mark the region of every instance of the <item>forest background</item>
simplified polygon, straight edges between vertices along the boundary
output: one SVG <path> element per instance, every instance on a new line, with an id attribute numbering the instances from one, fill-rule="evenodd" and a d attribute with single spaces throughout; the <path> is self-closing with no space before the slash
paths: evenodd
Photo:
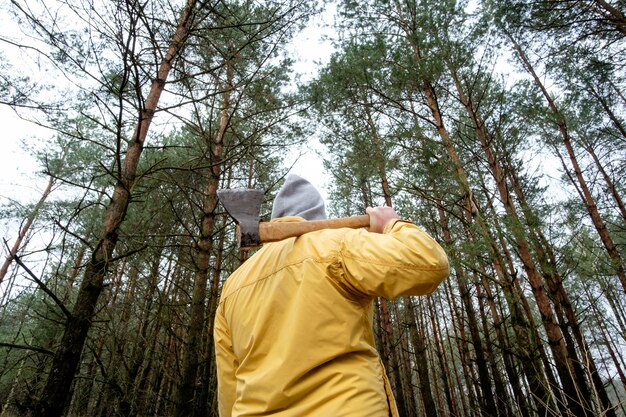
<path id="1" fill-rule="evenodd" d="M 367 205 L 390 205 L 433 235 L 450 254 L 451 276 L 432 296 L 376 300 L 375 335 L 402 416 L 623 416 L 626 412 L 626 218 L 624 172 L 626 168 L 625 86 L 626 4 L 623 0 L 547 1 L 340 1 L 333 3 L 292 1 L 198 0 L 37 1 L 11 0 L 0 5 L 0 12 L 12 31 L 0 36 L 0 104 L 24 120 L 23 149 L 35 158 L 41 192 L 36 198 L 24 198 L 23 189 L 3 189 L 1 212 L 7 233 L 2 243 L 6 260 L 0 268 L 0 403 L 2 416 L 216 416 L 212 321 L 223 279 L 251 254 L 237 249 L 233 225 L 216 198 L 217 189 L 246 186 L 265 190 L 264 214 L 296 156 L 309 147 L 320 147 L 324 169 L 299 172 L 324 188 L 331 216 L 361 215 Z M 322 31 L 320 13 L 335 11 L 329 31 L 332 54 L 304 77 L 296 68 L 302 30 Z"/>

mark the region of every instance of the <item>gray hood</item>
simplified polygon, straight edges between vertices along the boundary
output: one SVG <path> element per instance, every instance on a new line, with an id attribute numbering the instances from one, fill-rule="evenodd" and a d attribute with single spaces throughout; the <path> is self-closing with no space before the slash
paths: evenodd
<path id="1" fill-rule="evenodd" d="M 293 216 L 299 216 L 307 220 L 318 220 L 327 218 L 325 210 L 324 202 L 320 194 L 314 186 L 306 180 L 294 174 L 289 174 L 274 200 L 271 217 L 272 219 L 280 217 Z"/>

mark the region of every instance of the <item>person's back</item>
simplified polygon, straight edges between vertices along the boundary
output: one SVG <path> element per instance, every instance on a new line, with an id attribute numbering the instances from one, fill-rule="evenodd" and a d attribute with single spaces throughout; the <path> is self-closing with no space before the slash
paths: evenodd
<path id="1" fill-rule="evenodd" d="M 447 258 L 437 243 L 417 227 L 407 222 L 392 220 L 382 234 L 350 229 L 324 230 L 266 245 L 238 269 L 228 280 L 223 289 L 215 323 L 216 356 L 218 365 L 218 397 L 221 416 L 316 416 L 323 417 L 360 416 L 384 417 L 397 414 L 387 379 L 375 347 L 372 329 L 373 299 L 378 296 L 394 298 L 400 295 L 417 295 L 431 293 L 448 273 Z M 303 221 L 296 217 L 282 217 L 277 221 Z M 374 209 L 369 216 L 379 213 Z"/>

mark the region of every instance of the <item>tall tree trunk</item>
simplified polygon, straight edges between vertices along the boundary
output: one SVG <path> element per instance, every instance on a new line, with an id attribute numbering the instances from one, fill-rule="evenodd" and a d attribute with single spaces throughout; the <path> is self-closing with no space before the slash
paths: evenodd
<path id="1" fill-rule="evenodd" d="M 493 325 L 498 343 L 502 351 L 502 356 L 506 374 L 514 396 L 522 417 L 530 417 L 530 415 L 525 394 L 520 383 L 520 378 L 514 356 L 511 353 L 511 348 L 506 336 L 503 327 L 502 319 L 497 307 L 495 300 L 495 295 L 487 278 L 487 274 L 483 273 L 483 287 L 485 288 L 487 303 L 493 319 Z"/>
<path id="2" fill-rule="evenodd" d="M 602 381 L 598 373 L 595 361 L 588 346 L 571 302 L 563 284 L 563 280 L 557 269 L 558 260 L 552 246 L 534 220 L 534 216 L 521 185 L 509 160 L 505 157 L 506 171 L 525 216 L 532 243 L 542 268 L 545 281 L 548 285 L 557 314 L 562 315 L 559 319 L 571 359 L 573 368 L 583 396 L 590 406 L 592 401 L 591 392 L 585 381 L 588 374 L 590 378 L 605 414 L 610 417 L 615 416 L 612 405 Z M 570 334 L 574 337 L 578 349 L 584 360 L 580 360 Z"/>
<path id="3" fill-rule="evenodd" d="M 610 192 L 616 203 L 625 225 L 626 225 L 626 206 L 618 191 L 616 186 L 610 176 L 606 171 L 602 165 L 600 160 L 596 154 L 592 145 L 588 145 L 585 150 L 591 155 L 598 170 L 602 175 L 607 187 Z"/>
<path id="4" fill-rule="evenodd" d="M 155 295 L 159 288 L 159 282 L 160 270 L 163 253 L 162 251 L 152 263 L 147 292 L 145 296 L 146 300 L 142 313 L 142 317 L 139 328 L 140 340 L 133 349 L 131 365 L 128 384 L 132 394 L 129 400 L 131 403 L 131 416 L 137 416 L 141 410 L 138 405 L 147 398 L 146 387 L 148 383 L 148 377 L 153 367 L 158 368 L 152 359 L 155 353 L 156 345 L 163 327 L 161 321 L 162 319 L 161 314 L 163 307 L 163 303 L 156 299 Z M 171 270 L 171 261 L 164 275 L 166 278 L 163 284 L 163 290 L 166 295 L 169 288 L 170 280 L 167 279 Z M 153 312 L 154 304 L 157 300 L 156 310 Z"/>
<path id="5" fill-rule="evenodd" d="M 494 384 L 495 398 L 497 409 L 500 414 L 508 417 L 513 416 L 510 399 L 506 389 L 505 381 L 502 379 L 496 355 L 493 349 L 494 345 L 491 341 L 490 333 L 491 333 L 486 313 L 483 291 L 480 280 L 476 277 L 474 272 L 473 277 L 474 286 L 476 289 L 476 296 L 478 303 L 478 310 L 482 329 L 485 341 L 485 355 L 487 362 L 490 366 Z M 481 264 L 479 267 L 482 272 L 484 268 Z"/>
<path id="6" fill-rule="evenodd" d="M 367 115 L 367 123 L 370 129 L 370 137 L 372 144 L 371 153 L 374 157 L 377 163 L 378 172 L 380 179 L 381 188 L 385 202 L 388 207 L 392 207 L 392 201 L 387 174 L 386 163 L 386 158 L 383 152 L 381 141 L 377 128 L 372 117 L 371 113 L 368 108 L 366 111 Z"/>
<path id="7" fill-rule="evenodd" d="M 426 303 L 431 321 L 431 325 L 433 337 L 433 343 L 434 351 L 436 355 L 441 374 L 440 374 L 443 384 L 443 394 L 445 397 L 445 405 L 447 405 L 447 411 L 443 408 L 444 402 L 440 401 L 441 413 L 437 411 L 434 401 L 431 407 L 433 415 L 426 411 L 425 415 L 437 417 L 438 414 L 442 414 L 454 416 L 460 416 L 463 405 L 459 406 L 453 383 L 454 376 L 452 369 L 457 369 L 452 360 L 446 359 L 446 351 L 448 350 L 442 341 L 444 337 L 440 334 L 442 328 L 439 321 L 439 316 L 446 316 L 441 314 L 439 309 L 435 310 L 434 303 L 431 297 L 427 297 Z M 423 312 L 420 316 L 420 323 L 424 323 L 423 317 L 425 308 L 419 308 Z M 428 410 L 426 407 L 426 400 L 424 400 L 425 409 Z M 433 366 L 433 372 L 437 369 Z M 422 304 L 422 300 L 420 300 L 420 305 Z M 432 378 L 436 378 L 435 374 Z"/>
<path id="8" fill-rule="evenodd" d="M 150 381 L 147 386 L 151 388 L 151 395 L 146 395 L 141 399 L 137 399 L 138 409 L 145 410 L 146 415 L 159 415 L 160 407 L 164 399 L 165 386 L 168 384 L 168 375 L 173 372 L 170 369 L 170 360 L 172 348 L 172 334 L 170 330 L 171 324 L 163 316 L 167 309 L 166 300 L 159 299 L 156 314 L 157 319 L 155 323 L 156 332 L 151 349 L 155 350 L 154 345 L 158 343 L 161 349 L 157 366 L 152 366 L 152 362 L 148 362 L 153 370 Z M 176 293 L 176 289 L 178 285 L 175 278 L 178 273 L 177 271 L 180 267 L 175 265 L 175 261 L 172 260 L 168 262 L 168 268 L 164 276 L 163 293 L 172 296 Z M 158 337 L 162 332 L 162 340 Z M 168 330 L 162 331 L 163 327 Z"/>
<path id="9" fill-rule="evenodd" d="M 406 402 L 402 388 L 398 358 L 396 347 L 393 342 L 393 328 L 391 314 L 388 301 L 384 298 L 378 298 L 380 315 L 379 319 L 381 326 L 381 337 L 383 348 L 383 353 L 382 358 L 390 381 L 394 390 L 395 399 L 399 414 L 404 416 L 408 415 Z"/>
<path id="10" fill-rule="evenodd" d="M 579 191 L 582 200 L 602 242 L 607 252 L 622 286 L 624 293 L 626 293 L 626 271 L 621 256 L 603 219 L 599 211 L 592 194 L 582 173 L 568 130 L 565 119 L 534 69 L 524 51 L 517 41 L 511 36 L 507 34 L 523 64 L 546 100 L 558 127 L 572 167 L 575 175 L 576 183 L 572 177 L 573 183 Z M 564 168 L 569 175 L 570 169 L 565 165 Z"/>
<path id="11" fill-rule="evenodd" d="M 215 210 L 218 204 L 217 192 L 221 174 L 225 135 L 230 122 L 231 112 L 231 98 L 234 80 L 234 63 L 230 58 L 226 63 L 226 79 L 223 88 L 223 99 L 219 127 L 215 137 L 207 141 L 210 149 L 211 157 L 211 168 L 208 181 L 204 192 L 203 211 L 200 234 L 197 244 L 195 260 L 196 271 L 193 290 L 187 345 L 184 352 L 181 380 L 178 389 L 176 401 L 176 417 L 188 417 L 193 411 L 193 402 L 195 393 L 196 379 L 201 359 L 204 355 L 201 343 L 203 331 L 206 325 L 205 310 L 206 290 L 209 272 L 215 220 Z"/>
<path id="12" fill-rule="evenodd" d="M 598 308 L 596 298 L 592 295 L 587 287 L 583 287 L 585 293 L 590 303 L 591 309 L 593 310 L 598 322 L 598 328 L 603 339 L 602 345 L 606 346 L 606 348 L 613 362 L 613 366 L 618 375 L 623 387 L 626 388 L 626 374 L 624 371 L 624 359 L 621 355 L 617 355 L 613 347 L 616 343 L 607 334 L 604 323 L 603 314 Z"/>
<path id="13" fill-rule="evenodd" d="M 413 370 L 409 356 L 409 348 L 405 328 L 405 322 L 400 325 L 402 316 L 398 307 L 398 302 L 394 302 L 392 305 L 393 314 L 396 319 L 396 325 L 393 326 L 396 351 L 398 358 L 398 369 L 399 381 L 401 384 L 402 395 L 405 403 L 406 413 L 406 417 L 418 417 L 417 409 L 412 381 Z"/>
<path id="14" fill-rule="evenodd" d="M 438 133 L 451 160 L 456 173 L 456 179 L 463 193 L 466 203 L 464 209 L 466 218 L 471 222 L 473 217 L 478 215 L 474 202 L 467 175 L 445 125 L 434 88 L 429 80 L 425 78 L 420 80 L 422 91 L 426 99 L 428 107 L 431 112 L 434 124 Z M 479 373 L 481 397 L 482 397 L 481 406 L 485 415 L 496 416 L 497 410 L 493 396 L 493 389 L 482 349 L 482 345 L 471 300 L 467 279 L 462 269 L 458 267 L 455 271 L 464 306 L 469 316 L 470 333 L 476 356 L 476 363 Z M 422 60 L 421 53 L 417 45 L 414 41 L 411 45 L 414 56 L 419 64 Z M 482 233 L 487 236 L 485 224 L 478 218 L 478 226 Z M 453 242 L 451 236 L 444 237 L 444 241 L 449 245 Z"/>
<path id="15" fill-rule="evenodd" d="M 389 302 L 383 298 L 379 298 L 378 302 L 379 306 L 379 320 L 381 333 L 382 351 L 382 358 L 392 385 L 395 390 L 394 394 L 399 413 L 404 416 L 408 416 L 407 401 L 403 388 L 398 349 L 399 344 L 394 342 L 393 326 L 391 319 L 391 312 L 389 306 Z M 387 206 L 392 207 L 392 202 L 388 182 L 386 170 L 386 163 L 381 146 L 381 142 L 371 116 L 368 111 L 367 117 L 370 130 L 370 138 L 372 145 L 373 153 L 376 159 L 379 176 L 384 199 Z M 365 206 L 371 206 L 372 202 L 371 195 L 364 193 L 365 198 L 363 202 Z"/>
<path id="16" fill-rule="evenodd" d="M 132 139 L 129 143 L 123 165 L 110 202 L 105 212 L 101 237 L 87 265 L 71 317 L 67 320 L 62 338 L 54 357 L 48 378 L 39 400 L 35 405 L 33 415 L 37 417 L 60 417 L 71 397 L 70 387 L 78 368 L 83 347 L 93 320 L 95 308 L 103 288 L 103 282 L 118 239 L 118 231 L 124 219 L 130 200 L 130 193 L 135 183 L 137 169 L 145 140 L 159 100 L 174 60 L 178 54 L 186 39 L 193 21 L 192 12 L 197 0 L 188 0 L 168 50 L 160 64 L 157 74 L 144 104 Z"/>
<path id="17" fill-rule="evenodd" d="M 514 355 L 520 357 L 521 366 L 528 383 L 530 392 L 538 415 L 560 415 L 550 392 L 560 399 L 562 396 L 557 383 L 548 366 L 542 366 L 542 360 L 547 363 L 547 358 L 538 334 L 530 307 L 520 287 L 515 265 L 505 240 L 504 235 L 497 216 L 493 215 L 493 223 L 497 236 L 501 253 L 493 263 L 503 295 L 508 307 L 508 312 L 515 336 L 516 342 L 512 348 Z M 490 205 L 491 211 L 495 212 L 494 208 Z"/>
<path id="18" fill-rule="evenodd" d="M 448 280 L 444 284 L 446 299 L 446 303 L 448 307 L 450 324 L 448 324 L 447 315 L 442 315 L 446 332 L 447 349 L 452 357 L 455 350 L 459 353 L 460 366 L 453 365 L 450 369 L 455 382 L 456 387 L 457 397 L 461 402 L 455 402 L 458 417 L 459 416 L 470 414 L 469 410 L 479 410 L 472 387 L 469 385 L 467 390 L 463 389 L 462 383 L 462 379 L 458 372 L 463 371 L 465 379 L 467 379 L 465 362 L 464 351 L 460 346 L 466 342 L 462 332 L 463 326 L 454 325 L 457 323 L 462 323 L 461 319 L 457 313 L 459 309 L 456 304 L 455 297 L 452 291 L 452 286 Z M 450 334 L 450 328 L 452 328 L 452 334 Z M 453 340 L 456 341 L 453 346 Z"/>
<path id="19" fill-rule="evenodd" d="M 472 344 L 474 348 L 475 360 L 479 375 L 480 382 L 479 397 L 485 415 L 494 416 L 498 415 L 492 391 L 492 385 L 483 348 L 483 344 L 480 335 L 467 277 L 463 269 L 454 260 L 459 258 L 454 248 L 451 234 L 449 230 L 447 217 L 443 209 L 440 204 L 438 211 L 440 217 L 439 221 L 443 231 L 443 238 L 453 261 L 453 269 L 456 277 L 461 299 L 467 315 L 467 323 L 469 327 Z"/>
<path id="20" fill-rule="evenodd" d="M 418 389 L 424 405 L 425 415 L 432 417 L 438 417 L 436 405 L 432 393 L 430 372 L 427 359 L 427 349 L 422 336 L 426 333 L 422 328 L 417 320 L 414 309 L 415 309 L 411 297 L 406 297 L 406 304 L 405 313 L 412 344 L 414 349 L 415 361 L 417 367 L 418 379 L 419 382 Z M 446 391 L 450 390 L 447 374 L 444 379 L 444 384 Z M 435 345 L 437 348 L 436 352 L 439 354 L 439 346 Z"/>
<path id="21" fill-rule="evenodd" d="M 506 211 L 513 223 L 512 231 L 517 247 L 517 252 L 530 282 L 537 302 L 550 343 L 564 390 L 572 394 L 568 396 L 570 409 L 577 416 L 582 416 L 585 409 L 590 410 L 589 397 L 589 390 L 572 342 L 564 343 L 560 340 L 569 341 L 569 334 L 558 329 L 557 319 L 560 309 L 560 304 L 555 306 L 557 315 L 555 316 L 543 286 L 542 280 L 532 255 L 529 244 L 524 234 L 521 226 L 522 220 L 518 214 L 506 182 L 506 176 L 500 161 L 492 147 L 492 139 L 487 131 L 486 125 L 478 112 L 477 106 L 465 92 L 456 70 L 453 66 L 449 64 L 449 69 L 455 84 L 460 100 L 472 122 L 476 134 L 486 155 L 489 166 L 500 196 Z M 558 320 L 564 326 L 565 320 Z"/>
<path id="22" fill-rule="evenodd" d="M 211 274 L 212 278 L 207 306 L 207 318 L 208 322 L 203 343 L 206 349 L 202 368 L 204 371 L 201 388 L 194 415 L 199 416 L 204 416 L 211 413 L 217 415 L 217 395 L 211 395 L 217 393 L 217 378 L 214 358 L 214 342 L 213 338 L 214 322 L 215 315 L 219 301 L 219 290 L 225 241 L 226 239 L 226 228 L 221 226 L 218 240 L 218 244 Z"/>
<path id="23" fill-rule="evenodd" d="M 446 284 L 447 303 L 449 303 L 451 322 L 459 324 L 452 326 L 454 332 L 453 339 L 456 340 L 455 346 L 458 352 L 460 363 L 460 369 L 461 375 L 456 375 L 457 379 L 457 384 L 461 399 L 463 412 L 461 415 L 471 415 L 475 412 L 481 412 L 481 404 L 479 398 L 479 391 L 475 382 L 477 379 L 473 368 L 470 364 L 473 361 L 469 354 L 469 338 L 467 337 L 464 323 L 465 319 L 461 308 L 458 304 L 452 292 L 452 285 Z M 465 384 L 465 389 L 462 385 Z"/>

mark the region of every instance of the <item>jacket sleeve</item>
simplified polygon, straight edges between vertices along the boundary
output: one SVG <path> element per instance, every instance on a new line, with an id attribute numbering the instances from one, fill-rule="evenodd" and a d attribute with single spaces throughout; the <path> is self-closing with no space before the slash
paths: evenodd
<path id="1" fill-rule="evenodd" d="M 236 397 L 236 377 L 235 373 L 238 363 L 233 351 L 230 333 L 225 319 L 221 311 L 224 306 L 220 306 L 215 317 L 214 330 L 215 351 L 217 368 L 218 396 L 218 408 L 220 417 L 231 417 L 233 407 Z"/>
<path id="2" fill-rule="evenodd" d="M 432 293 L 449 274 L 449 265 L 447 256 L 439 244 L 431 237 L 415 225 L 406 221 L 396 220 L 389 223 L 383 233 L 371 233 L 361 229 L 348 231 L 345 235 L 338 251 L 342 283 L 358 295 L 372 297 L 382 296 L 391 300 L 404 295 L 424 295 Z"/>

